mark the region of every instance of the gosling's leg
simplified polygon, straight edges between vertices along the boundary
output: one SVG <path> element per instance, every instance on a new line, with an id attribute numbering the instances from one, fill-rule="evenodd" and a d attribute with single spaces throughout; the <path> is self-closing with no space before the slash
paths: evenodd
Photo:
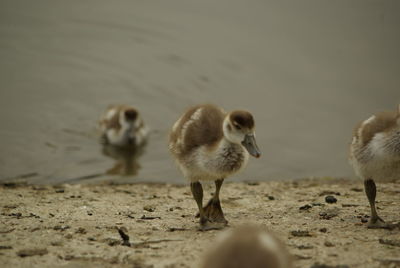
<path id="1" fill-rule="evenodd" d="M 364 181 L 364 186 L 366 194 L 368 198 L 371 210 L 371 216 L 370 220 L 368 224 L 368 228 L 388 228 L 389 226 L 378 216 L 375 204 L 376 192 L 376 187 L 375 183 L 373 179 L 368 179 Z"/>
<path id="2" fill-rule="evenodd" d="M 204 212 L 206 216 L 210 219 L 210 221 L 222 224 L 222 226 L 228 225 L 228 221 L 225 219 L 224 214 L 222 210 L 219 197 L 220 189 L 223 183 L 224 179 L 220 179 L 215 181 L 215 185 L 216 189 L 214 196 L 212 197 L 204 208 Z"/>
<path id="3" fill-rule="evenodd" d="M 206 215 L 202 205 L 203 197 L 203 190 L 202 186 L 200 182 L 192 182 L 191 185 L 191 190 L 194 198 L 198 206 L 199 210 L 199 214 L 200 220 L 199 219 L 200 225 L 200 229 L 203 231 L 215 229 L 221 229 L 221 226 L 211 222 Z"/>

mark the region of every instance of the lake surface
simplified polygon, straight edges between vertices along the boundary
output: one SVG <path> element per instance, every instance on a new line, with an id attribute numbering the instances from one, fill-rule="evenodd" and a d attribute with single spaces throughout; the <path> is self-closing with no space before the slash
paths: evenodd
<path id="1" fill-rule="evenodd" d="M 260 159 L 252 159 L 245 171 L 235 176 L 234 180 L 265 180 L 322 176 L 354 176 L 347 162 L 347 148 L 354 125 L 378 111 L 396 108 L 400 100 L 400 1 L 352 0 L 335 1 L 309 0 L 300 1 L 174 0 L 107 1 L 1 0 L 0 5 L 0 180 L 7 180 L 24 175 L 30 183 L 53 183 L 85 181 L 113 180 L 117 182 L 137 181 L 181 183 L 185 181 L 177 170 L 167 150 L 167 137 L 169 129 L 182 112 L 190 105 L 209 102 L 217 104 L 228 110 L 247 109 L 255 115 L 258 144 L 263 153 Z M 132 104 L 138 108 L 153 131 L 144 153 L 138 160 L 140 166 L 136 176 L 96 176 L 113 167 L 114 160 L 102 154 L 96 130 L 97 120 L 108 104 Z"/>

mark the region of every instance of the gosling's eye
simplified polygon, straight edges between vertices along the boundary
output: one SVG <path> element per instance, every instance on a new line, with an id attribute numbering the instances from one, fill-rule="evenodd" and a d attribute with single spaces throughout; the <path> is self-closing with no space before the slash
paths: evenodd
<path id="1" fill-rule="evenodd" d="M 235 128 L 239 130 L 242 128 L 240 125 L 236 124 L 234 124 Z"/>

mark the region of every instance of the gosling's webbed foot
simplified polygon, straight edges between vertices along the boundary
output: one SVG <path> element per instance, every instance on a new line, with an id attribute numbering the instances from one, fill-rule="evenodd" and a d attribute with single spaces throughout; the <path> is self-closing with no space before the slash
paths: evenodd
<path id="1" fill-rule="evenodd" d="M 226 225 L 228 224 L 228 221 L 225 219 L 224 214 L 222 210 L 221 205 L 219 200 L 210 199 L 206 206 L 204 208 L 204 212 L 206 217 L 212 222 L 218 223 Z"/>
<path id="2" fill-rule="evenodd" d="M 201 219 L 200 220 L 200 225 L 199 230 L 201 231 L 218 230 L 223 229 L 226 225 L 227 224 L 215 222 L 210 221 L 208 218 L 203 218 Z"/>
<path id="3" fill-rule="evenodd" d="M 372 229 L 393 229 L 397 226 L 396 225 L 387 223 L 382 219 L 378 216 L 376 218 L 372 217 L 368 223 L 368 224 L 367 228 Z"/>

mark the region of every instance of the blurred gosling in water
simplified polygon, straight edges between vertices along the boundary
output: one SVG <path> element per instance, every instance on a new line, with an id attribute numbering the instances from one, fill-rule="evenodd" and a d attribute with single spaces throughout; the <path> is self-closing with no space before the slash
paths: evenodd
<path id="1" fill-rule="evenodd" d="M 352 142 L 350 148 L 349 160 L 357 176 L 363 179 L 365 190 L 371 209 L 371 217 L 367 227 L 372 228 L 391 228 L 392 226 L 386 223 L 378 216 L 375 204 L 376 192 L 376 188 L 375 181 L 387 181 L 400 180 L 400 104 L 397 111 L 389 111 L 380 113 L 373 115 L 358 125 L 354 130 Z"/>
<path id="2" fill-rule="evenodd" d="M 143 145 L 146 141 L 148 133 L 148 130 L 143 121 L 138 110 L 131 106 L 123 105 L 113 105 L 108 108 L 101 118 L 99 122 L 99 127 L 101 131 L 102 138 L 103 144 L 109 144 L 115 146 L 121 147 L 128 146 L 139 146 Z"/>
<path id="3" fill-rule="evenodd" d="M 200 267 L 203 268 L 292 268 L 292 258 L 285 246 L 275 235 L 258 227 L 250 226 L 244 226 L 233 230 L 229 230 L 223 233 L 216 239 L 219 240 L 209 251 Z"/>

